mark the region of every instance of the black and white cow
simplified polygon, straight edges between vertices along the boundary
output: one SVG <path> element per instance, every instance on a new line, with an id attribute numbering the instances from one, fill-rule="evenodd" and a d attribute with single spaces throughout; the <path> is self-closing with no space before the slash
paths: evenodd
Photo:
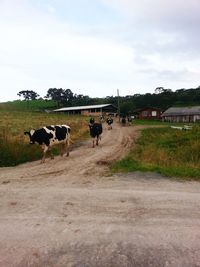
<path id="1" fill-rule="evenodd" d="M 108 130 L 111 130 L 112 129 L 113 119 L 110 117 L 108 117 L 106 121 L 108 125 Z"/>
<path id="2" fill-rule="evenodd" d="M 90 119 L 89 127 L 90 131 L 90 135 L 93 139 L 93 143 L 92 146 L 94 149 L 95 145 L 95 139 L 96 141 L 96 145 L 98 146 L 100 138 L 101 140 L 101 135 L 103 131 L 102 124 L 100 123 L 96 123 L 94 119 L 92 119 L 94 118 Z"/>
<path id="3" fill-rule="evenodd" d="M 67 156 L 69 156 L 70 133 L 70 127 L 66 125 L 52 125 L 50 126 L 46 126 L 36 130 L 34 129 L 33 129 L 28 132 L 24 132 L 25 135 L 29 135 L 30 140 L 30 144 L 34 144 L 36 142 L 43 147 L 43 157 L 41 162 L 42 164 L 45 160 L 46 155 L 47 151 L 50 151 L 51 155 L 51 159 L 54 159 L 53 155 L 51 151 L 51 147 L 57 144 L 61 144 L 63 145 L 61 153 L 62 157 L 66 151 L 67 152 Z"/>

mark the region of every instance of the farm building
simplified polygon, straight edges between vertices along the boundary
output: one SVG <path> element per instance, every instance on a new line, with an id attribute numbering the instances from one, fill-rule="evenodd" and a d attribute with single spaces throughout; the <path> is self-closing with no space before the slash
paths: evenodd
<path id="1" fill-rule="evenodd" d="M 149 107 L 145 107 L 147 108 L 144 108 L 137 110 L 137 113 L 136 111 L 138 118 L 143 119 L 153 119 L 160 120 L 161 118 L 161 110 L 157 108 Z"/>
<path id="2" fill-rule="evenodd" d="M 70 114 L 78 114 L 92 116 L 98 116 L 104 114 L 116 114 L 117 112 L 117 107 L 111 104 L 102 104 L 98 105 L 81 106 L 67 107 L 66 107 L 54 110 L 54 112 L 60 112 Z"/>
<path id="3" fill-rule="evenodd" d="M 200 106 L 194 106 L 192 107 L 171 107 L 165 111 L 162 115 L 162 121 L 175 122 L 193 122 L 200 121 Z"/>

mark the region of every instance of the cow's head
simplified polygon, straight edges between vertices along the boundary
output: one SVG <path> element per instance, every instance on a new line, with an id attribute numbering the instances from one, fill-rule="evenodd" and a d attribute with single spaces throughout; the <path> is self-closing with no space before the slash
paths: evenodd
<path id="1" fill-rule="evenodd" d="M 28 132 L 26 132 L 28 131 L 24 132 L 24 134 L 29 136 L 30 140 L 29 144 L 34 144 L 35 143 L 34 136 L 35 130 L 33 129 L 31 130 Z"/>
<path id="2" fill-rule="evenodd" d="M 94 118 L 90 118 L 90 124 L 94 124 L 95 123 L 95 119 Z"/>

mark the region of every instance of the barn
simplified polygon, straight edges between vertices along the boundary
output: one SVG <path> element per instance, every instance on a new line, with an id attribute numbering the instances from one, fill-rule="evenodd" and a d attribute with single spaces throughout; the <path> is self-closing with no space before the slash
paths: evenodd
<path id="1" fill-rule="evenodd" d="M 65 113 L 71 115 L 75 114 L 74 115 L 78 114 L 90 116 L 99 116 L 103 114 L 107 115 L 109 114 L 113 114 L 114 116 L 117 112 L 117 107 L 111 104 L 101 104 L 97 105 L 79 106 L 69 107 L 65 107 L 58 109 L 54 110 L 54 112 Z"/>
<path id="2" fill-rule="evenodd" d="M 161 116 L 162 116 L 162 121 L 173 122 L 184 122 L 182 123 L 191 122 L 195 122 L 200 121 L 200 106 L 194 106 L 190 107 L 171 107 L 164 112 L 163 113 Z"/>
<path id="3" fill-rule="evenodd" d="M 161 118 L 161 110 L 158 108 L 150 107 L 147 107 L 140 109 L 136 111 L 137 115 L 138 118 L 141 119 L 153 119 L 160 120 Z"/>

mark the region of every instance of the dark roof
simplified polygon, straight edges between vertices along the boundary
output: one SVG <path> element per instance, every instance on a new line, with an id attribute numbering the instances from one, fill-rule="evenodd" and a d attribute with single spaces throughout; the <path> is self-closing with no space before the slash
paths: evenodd
<path id="1" fill-rule="evenodd" d="M 163 112 L 162 116 L 181 115 L 179 116 L 184 115 L 200 115 L 200 106 L 195 106 L 191 107 L 171 107 L 164 112 Z"/>

